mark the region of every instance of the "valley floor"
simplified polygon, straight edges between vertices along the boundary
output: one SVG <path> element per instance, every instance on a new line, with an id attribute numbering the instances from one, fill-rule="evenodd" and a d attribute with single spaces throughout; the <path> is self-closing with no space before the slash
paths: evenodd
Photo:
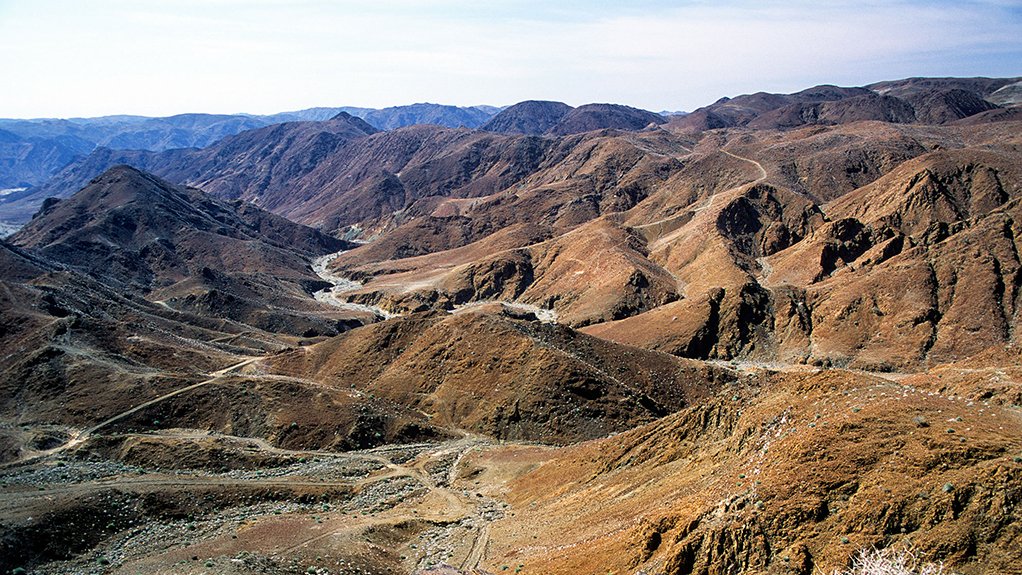
<path id="1" fill-rule="evenodd" d="M 294 122 L 248 131 L 207 148 L 153 152 L 98 150 L 60 173 L 46 202 L 32 189 L 35 216 L 0 246 L 0 575 L 38 574 L 603 575 L 812 575 L 841 572 L 862 549 L 906 549 L 965 575 L 1022 574 L 1022 227 L 1022 134 L 1017 113 L 982 99 L 1019 79 L 942 79 L 901 85 L 900 94 L 824 86 L 795 94 L 739 97 L 670 121 L 608 104 L 578 109 L 533 101 L 505 116 L 508 133 L 422 125 L 381 132 L 345 113 L 323 122 Z M 538 112 L 545 127 L 532 134 L 512 127 Z"/>
<path id="2" fill-rule="evenodd" d="M 257 440 L 175 430 L 141 437 L 153 453 L 171 445 L 196 447 L 206 440 L 248 452 L 248 457 L 271 456 L 279 466 L 260 466 L 223 472 L 161 467 L 66 455 L 6 469 L 0 476 L 0 509 L 5 517 L 26 522 L 20 535 L 26 552 L 47 555 L 53 560 L 34 569 L 33 573 L 381 573 L 426 570 L 446 564 L 472 570 L 486 561 L 486 533 L 489 522 L 505 515 L 508 505 L 482 492 L 516 469 L 498 469 L 486 484 L 462 476 L 462 459 L 469 453 L 485 450 L 526 453 L 531 460 L 545 451 L 538 447 L 498 446 L 477 437 L 432 444 L 390 446 L 368 451 L 341 453 L 292 451 L 273 448 Z M 97 548 L 85 548 L 103 538 Z"/>
<path id="3" fill-rule="evenodd" d="M 125 413 L 68 437 L 71 441 L 0 467 L 0 513 L 6 525 L 6 546 L 22 556 L 5 558 L 13 568 L 22 560 L 40 574 L 273 574 L 296 573 L 346 574 L 571 573 L 646 563 L 658 573 L 686 572 L 683 556 L 698 565 L 705 546 L 725 545 L 705 560 L 757 572 L 756 561 L 772 562 L 808 550 L 802 543 L 757 558 L 760 535 L 748 532 L 804 513 L 817 504 L 828 510 L 797 536 L 813 543 L 816 561 L 841 560 L 881 539 L 900 544 L 931 535 L 953 541 L 963 526 L 977 530 L 977 512 L 986 514 L 997 535 L 977 548 L 996 564 L 971 566 L 962 573 L 992 573 L 1010 563 L 1002 545 L 1016 537 L 1006 519 L 1018 503 L 1013 493 L 1022 447 L 1013 431 L 1022 428 L 1020 406 L 1000 405 L 956 394 L 952 387 L 935 392 L 925 374 L 890 374 L 885 378 L 845 370 L 719 362 L 742 376 L 716 399 L 623 434 L 564 447 L 492 440 L 465 432 L 457 439 L 343 452 L 279 448 L 261 439 L 188 429 L 166 429 L 138 433 L 110 431 Z M 874 533 L 874 526 L 890 521 L 901 525 L 902 536 Z M 690 552 L 673 549 L 689 532 L 701 534 Z M 259 362 L 254 358 L 210 374 L 213 379 Z M 943 372 L 948 378 L 977 376 L 964 367 Z M 686 528 L 674 523 L 684 515 L 694 522 Z M 878 495 L 889 501 L 880 508 L 870 501 Z"/>

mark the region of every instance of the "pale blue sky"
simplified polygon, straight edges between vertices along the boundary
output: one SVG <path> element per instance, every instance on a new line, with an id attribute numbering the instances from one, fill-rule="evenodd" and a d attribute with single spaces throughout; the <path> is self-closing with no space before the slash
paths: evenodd
<path id="1" fill-rule="evenodd" d="M 463 105 L 512 103 L 526 99 L 554 99 L 575 105 L 595 101 L 623 103 L 655 110 L 693 109 L 722 97 L 760 90 L 789 92 L 821 83 L 852 85 L 919 75 L 1022 76 L 1022 1 L 927 2 L 902 0 L 882 2 L 740 0 L 731 2 L 642 0 L 633 2 L 509 0 L 333 0 L 0 0 L 0 117 L 66 117 L 126 113 L 158 116 L 185 112 L 264 113 L 318 106 L 385 106 L 427 101 Z"/>

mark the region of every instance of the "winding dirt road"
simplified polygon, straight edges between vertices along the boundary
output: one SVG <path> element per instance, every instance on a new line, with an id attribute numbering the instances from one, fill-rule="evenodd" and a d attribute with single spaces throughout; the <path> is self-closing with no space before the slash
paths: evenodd
<path id="1" fill-rule="evenodd" d="M 241 368 L 269 356 L 258 356 L 256 357 L 249 357 L 242 361 L 208 374 L 208 379 L 175 390 L 133 407 L 123 412 L 117 414 L 90 427 L 72 434 L 68 442 L 48 450 L 32 453 L 18 460 L 0 465 L 0 469 L 29 464 L 55 455 L 82 444 L 93 434 L 99 430 L 151 406 L 185 393 L 217 382 Z"/>
<path id="2" fill-rule="evenodd" d="M 765 180 L 768 176 L 767 172 L 760 162 L 752 159 L 735 154 L 727 150 L 721 149 L 721 152 L 733 158 L 753 164 L 758 168 L 760 175 L 753 183 L 760 183 Z M 741 184 L 745 186 L 749 184 Z"/>
<path id="3" fill-rule="evenodd" d="M 139 405 L 105 420 L 81 432 L 67 444 L 64 448 L 81 443 L 98 430 L 151 406 L 176 396 L 216 382 L 243 367 L 263 358 L 264 357 L 250 357 L 240 362 L 209 374 L 210 378 L 163 395 Z"/>

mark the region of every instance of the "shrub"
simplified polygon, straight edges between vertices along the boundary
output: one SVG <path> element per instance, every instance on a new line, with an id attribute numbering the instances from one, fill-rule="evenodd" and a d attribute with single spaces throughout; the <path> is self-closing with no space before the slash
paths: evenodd
<path id="1" fill-rule="evenodd" d="M 851 568 L 841 571 L 835 571 L 832 575 L 954 575 L 951 571 L 945 571 L 943 564 L 936 564 L 923 561 L 920 554 L 909 548 L 899 549 L 872 549 L 860 551 L 853 561 Z"/>

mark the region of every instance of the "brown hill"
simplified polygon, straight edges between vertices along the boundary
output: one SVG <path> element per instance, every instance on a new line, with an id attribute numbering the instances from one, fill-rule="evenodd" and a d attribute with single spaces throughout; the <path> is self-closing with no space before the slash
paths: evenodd
<path id="1" fill-rule="evenodd" d="M 985 215 L 1022 191 L 1022 173 L 1015 164 L 1012 153 L 973 150 L 932 152 L 904 163 L 895 170 L 873 183 L 843 197 L 828 205 L 828 212 L 836 218 L 855 217 L 866 223 L 885 226 L 910 236 L 918 236 L 935 225 L 965 221 Z"/>
<path id="2" fill-rule="evenodd" d="M 555 239 L 526 246 L 501 250 L 488 239 L 469 246 L 402 263 L 403 271 L 397 272 L 382 265 L 362 268 L 384 274 L 374 279 L 353 296 L 357 300 L 397 310 L 431 308 L 449 309 L 467 303 L 493 300 L 516 301 L 546 309 L 556 305 L 559 321 L 568 325 L 579 326 L 627 316 L 677 299 L 676 280 L 648 261 L 641 252 L 641 239 L 604 220 L 597 220 Z M 456 265 L 460 254 L 492 251 L 496 253 Z M 590 258 L 592 253 L 601 253 L 600 258 Z"/>
<path id="3" fill-rule="evenodd" d="M 349 244 L 251 206 L 240 203 L 225 204 L 195 189 L 179 187 L 128 166 L 111 168 L 69 199 L 49 202 L 34 219 L 10 239 L 13 244 L 33 249 L 47 257 L 76 267 L 94 276 L 101 276 L 150 289 L 166 286 L 198 272 L 203 266 L 230 271 L 261 272 L 284 278 L 313 282 L 317 279 L 302 258 L 338 251 Z"/>
<path id="4" fill-rule="evenodd" d="M 180 165 L 179 169 L 186 170 L 188 175 L 173 171 L 173 165 L 157 171 L 177 181 L 190 183 L 205 190 L 216 191 L 218 196 L 229 198 L 242 198 L 261 205 L 260 199 L 286 186 L 296 178 L 312 170 L 327 157 L 350 141 L 375 133 L 375 129 L 360 119 L 342 112 L 327 122 L 298 122 L 279 124 L 241 133 L 217 144 L 214 148 L 197 151 Z"/>
<path id="5" fill-rule="evenodd" d="M 926 124 L 942 124 L 952 122 L 991 110 L 996 109 L 996 105 L 982 98 L 977 93 L 959 89 L 951 90 L 936 90 L 910 99 L 914 109 L 917 121 Z"/>
<path id="6" fill-rule="evenodd" d="M 520 314 L 497 304 L 492 312 L 484 307 L 461 311 L 453 315 L 413 316 L 372 325 L 308 348 L 274 358 L 272 364 L 277 372 L 314 378 L 328 386 L 346 387 L 425 414 L 434 425 L 467 430 L 497 438 L 567 443 L 604 436 L 675 411 L 710 394 L 731 377 L 727 371 L 668 356 L 602 341 L 559 326 L 508 317 Z"/>
<path id="7" fill-rule="evenodd" d="M 520 453 L 519 474 L 504 487 L 514 512 L 490 526 L 486 568 L 499 569 L 501 565 L 523 565 L 522 573 L 651 572 L 810 574 L 844 568 L 859 549 L 910 546 L 924 558 L 969 573 L 999 573 L 1013 570 L 1020 533 L 1010 526 L 1020 480 L 1018 417 L 1010 410 L 848 373 L 780 374 L 747 380 L 710 401 L 624 434 L 551 453 Z M 484 479 L 504 462 L 500 453 L 473 456 L 467 469 Z"/>
<path id="8" fill-rule="evenodd" d="M 485 195 L 516 183 L 537 169 L 556 142 L 535 138 L 517 137 L 431 126 L 417 126 L 361 137 L 323 135 L 320 121 L 282 125 L 245 133 L 206 149 L 148 154 L 99 151 L 55 177 L 53 186 L 45 193 L 68 196 L 67 189 L 116 163 L 130 163 L 172 181 L 198 186 L 214 196 L 241 199 L 290 218 L 333 230 L 366 220 L 382 218 L 389 221 L 419 199 L 435 196 L 471 197 Z M 343 123 L 335 128 L 347 130 L 351 127 Z M 320 140 L 328 140 L 331 145 L 321 145 Z"/>
<path id="9" fill-rule="evenodd" d="M 1019 78 L 910 78 L 903 80 L 871 84 L 869 88 L 882 95 L 897 97 L 911 104 L 915 111 L 916 121 L 925 124 L 942 124 L 951 122 L 997 108 L 998 102 L 988 99 L 998 90 L 1017 82 Z"/>
<path id="10" fill-rule="evenodd" d="M 696 110 L 686 116 L 672 120 L 671 124 L 679 129 L 686 131 L 700 131 L 744 125 L 764 113 L 791 105 L 802 103 L 815 103 L 840 100 L 846 98 L 868 95 L 870 90 L 863 88 L 845 88 L 828 85 L 821 85 L 792 94 L 773 94 L 761 92 L 729 98 L 722 98 L 713 104 Z"/>
<path id="11" fill-rule="evenodd" d="M 288 122 L 246 131 L 226 138 L 205 149 L 175 149 L 159 152 L 98 148 L 84 158 L 70 164 L 37 189 L 15 202 L 3 204 L 0 211 L 5 220 L 27 221 L 47 197 L 68 197 L 87 185 L 92 179 L 116 165 L 129 165 L 158 175 L 176 183 L 196 186 L 228 199 L 243 198 L 259 205 L 264 194 L 271 196 L 305 173 L 349 141 L 377 131 L 360 119 L 342 112 L 329 121 L 313 122 Z"/>
<path id="12" fill-rule="evenodd" d="M 861 121 L 880 121 L 896 123 L 907 123 L 916 120 L 916 114 L 912 105 L 900 99 L 889 96 L 880 96 L 873 93 L 834 101 L 792 104 L 762 113 L 746 125 L 753 129 L 788 128 L 811 124 L 840 124 Z M 983 108 L 973 113 L 988 109 Z"/>
<path id="13" fill-rule="evenodd" d="M 154 304 L 123 290 L 113 289 L 63 266 L 6 243 L 0 243 L 0 281 L 3 285 L 0 343 L 6 358 L 2 365 L 2 408 L 5 418 L 18 417 L 25 424 L 42 421 L 53 423 L 88 422 L 89 418 L 115 412 L 119 406 L 127 406 L 140 391 L 169 386 L 177 381 L 226 364 L 236 357 L 280 348 L 273 338 L 237 323 L 203 318 Z"/>
<path id="14" fill-rule="evenodd" d="M 1020 180 L 1010 152 L 966 151 L 932 153 L 907 163 L 877 181 L 822 208 L 830 222 L 819 220 L 809 226 L 775 227 L 784 220 L 776 215 L 764 219 L 791 239 L 779 250 L 768 248 L 753 234 L 751 243 L 736 231 L 770 230 L 737 211 L 729 212 L 740 227 L 719 227 L 740 195 L 724 194 L 689 222 L 651 245 L 649 257 L 686 283 L 683 301 L 622 320 L 585 328 L 590 334 L 683 355 L 742 356 L 770 361 L 804 361 L 882 369 L 909 369 L 927 363 L 964 357 L 992 345 L 1010 342 L 1015 319 L 1014 274 L 1019 262 L 1011 247 L 1016 239 L 1005 222 L 1014 221 Z M 775 193 L 773 197 L 792 207 L 791 200 Z M 709 217 L 717 217 L 718 227 L 708 227 Z"/>
<path id="15" fill-rule="evenodd" d="M 529 135 L 541 135 L 553 129 L 573 108 L 561 102 L 541 101 L 525 101 L 506 108 L 480 127 L 481 130 L 506 134 Z"/>
<path id="16" fill-rule="evenodd" d="M 667 120 L 658 114 L 622 105 L 608 104 L 587 104 L 568 111 L 557 124 L 550 128 L 549 133 L 561 136 L 605 129 L 638 130 L 654 125 L 664 124 Z"/>
<path id="17" fill-rule="evenodd" d="M 436 196 L 461 198 L 482 197 L 520 182 L 539 167 L 555 143 L 532 137 L 510 137 L 491 133 L 420 126 L 393 131 L 367 138 L 332 158 L 293 186 L 288 195 L 278 198 L 275 209 L 297 220 L 318 224 L 329 230 L 340 228 L 365 220 L 399 218 L 417 201 Z"/>
<path id="18" fill-rule="evenodd" d="M 339 328 L 337 312 L 309 299 L 312 292 L 329 286 L 310 269 L 309 259 L 351 246 L 345 242 L 241 202 L 223 203 L 195 189 L 178 187 L 132 168 L 119 167 L 109 170 L 77 194 L 66 200 L 50 200 L 41 212 L 9 241 L 111 285 L 132 290 L 176 308 L 239 321 L 268 330 L 297 334 L 336 333 Z"/>
<path id="19" fill-rule="evenodd" d="M 962 90 L 975 93 L 985 98 L 1003 87 L 1018 82 L 1021 78 L 987 78 L 983 77 L 963 78 L 915 77 L 900 80 L 884 81 L 868 85 L 867 88 L 881 94 L 886 94 L 902 98 L 926 94 L 934 91 L 957 90 Z"/>
<path id="20" fill-rule="evenodd" d="M 872 182 L 907 160 L 940 146 L 946 146 L 958 136 L 949 134 L 933 137 L 933 133 L 911 125 L 880 122 L 858 122 L 831 126 L 807 126 L 767 138 L 748 137 L 740 151 L 747 157 L 753 157 L 767 168 L 773 181 L 819 203 L 825 203 Z"/>
<path id="21" fill-rule="evenodd" d="M 801 102 L 790 104 L 761 113 L 744 125 L 751 128 L 763 129 L 790 128 L 805 125 L 824 124 L 841 124 L 862 121 L 878 121 L 896 123 L 945 124 L 998 108 L 997 106 L 985 100 L 977 93 L 960 89 L 914 92 L 901 98 L 873 93 L 833 101 Z"/>
<path id="22" fill-rule="evenodd" d="M 1008 339 L 1015 304 L 987 305 L 966 320 L 953 314 L 944 320 L 945 300 L 954 292 L 955 276 L 929 282 L 926 262 L 936 254 L 950 262 L 962 261 L 956 253 L 971 242 L 999 247 L 993 213 L 1012 205 L 1021 178 L 1013 166 L 1012 129 L 1006 124 L 981 128 L 922 128 L 875 122 L 781 132 L 741 132 L 704 137 L 665 180 L 655 179 L 622 213 L 589 207 L 568 195 L 559 210 L 585 208 L 584 217 L 537 220 L 523 214 L 550 214 L 551 188 L 537 185 L 535 197 L 527 188 L 458 207 L 457 216 L 435 217 L 397 228 L 377 244 L 364 246 L 335 260 L 336 268 L 367 282 L 351 298 L 396 310 L 449 309 L 467 303 L 492 299 L 518 302 L 555 313 L 559 321 L 612 340 L 689 357 L 809 362 L 881 369 L 906 369 L 953 358 Z M 972 301 L 1001 302 L 997 285 L 1014 286 L 1011 257 L 997 254 L 992 281 L 975 285 Z M 991 312 L 983 337 L 963 338 L 961 330 L 976 329 L 975 318 Z M 495 215 L 519 226 L 489 241 Z M 675 139 L 650 133 L 641 142 L 664 149 Z M 856 314 L 862 294 L 869 294 L 874 316 Z M 913 287 L 889 300 L 885 290 L 903 280 Z M 807 196 L 810 191 L 839 199 L 821 206 Z M 617 140 L 612 158 L 623 157 L 619 137 L 608 136 L 605 145 Z"/>
<path id="23" fill-rule="evenodd" d="M 841 88 L 833 86 L 820 86 L 791 94 L 777 94 L 759 93 L 723 99 L 683 117 L 672 119 L 671 124 L 675 129 L 688 133 L 747 125 L 754 128 L 786 128 L 814 124 L 830 124 L 874 120 L 900 123 L 945 124 L 998 107 L 996 103 L 986 99 L 999 89 L 1013 84 L 1018 79 L 962 78 L 911 78 L 904 80 L 882 82 L 859 88 Z"/>
<path id="24" fill-rule="evenodd" d="M 173 309 L 101 283 L 5 243 L 0 243 L 0 268 L 5 272 L 0 281 L 0 345 L 6 359 L 0 365 L 0 438 L 1 463 L 30 458 L 100 433 L 187 428 L 262 438 L 280 446 L 345 449 L 369 447 L 385 442 L 403 442 L 446 437 L 448 433 L 431 425 L 421 414 L 342 388 L 328 389 L 313 380 L 261 375 L 261 370 L 248 367 L 264 356 L 294 348 L 300 340 L 229 320 Z"/>
<path id="25" fill-rule="evenodd" d="M 391 182 L 400 182 L 404 208 L 394 213 L 378 205 L 379 194 L 366 188 L 342 194 L 319 193 L 298 219 L 317 217 L 322 213 L 337 213 L 326 221 L 325 228 L 354 221 L 359 213 L 380 217 L 355 226 L 355 231 L 388 231 L 380 243 L 398 250 L 387 255 L 376 250 L 381 259 L 404 257 L 461 246 L 523 221 L 564 232 L 607 211 L 622 211 L 647 195 L 678 167 L 676 139 L 655 133 L 634 135 L 634 139 L 596 132 L 561 138 L 511 137 L 475 132 L 444 132 L 431 137 Z M 332 172 L 324 168 L 322 175 L 328 179 L 321 189 L 350 185 L 344 175 L 349 168 Z M 378 142 L 390 149 L 390 140 Z"/>
<path id="26" fill-rule="evenodd" d="M 1010 108 L 998 108 L 977 114 L 957 121 L 955 124 L 962 125 L 975 125 L 993 122 L 1017 122 L 1022 120 L 1022 107 L 1017 106 Z"/>

